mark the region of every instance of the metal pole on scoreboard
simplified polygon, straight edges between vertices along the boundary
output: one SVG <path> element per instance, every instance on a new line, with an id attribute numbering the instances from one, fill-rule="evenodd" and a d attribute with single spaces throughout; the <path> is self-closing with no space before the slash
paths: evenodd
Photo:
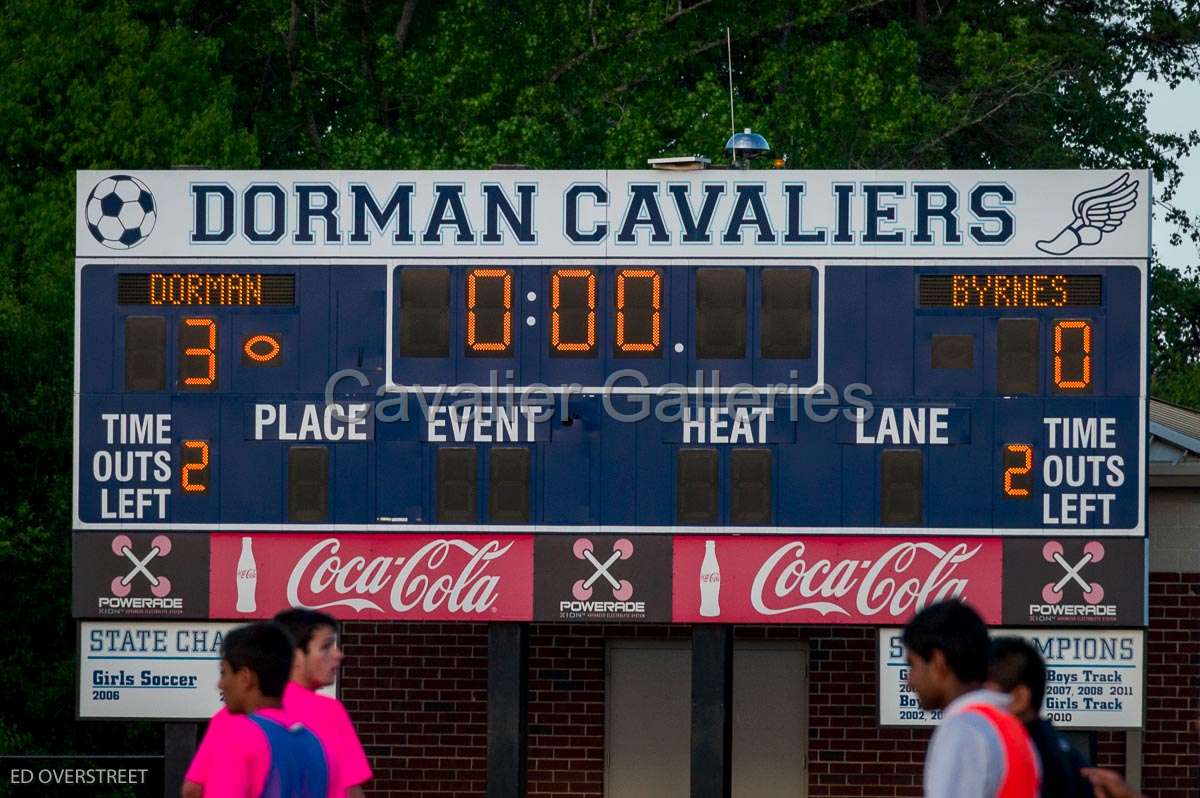
<path id="1" fill-rule="evenodd" d="M 194 723 L 181 723 L 169 722 L 164 724 L 164 747 L 163 792 L 164 798 L 178 798 L 188 766 L 196 753 L 198 725 Z"/>
<path id="2" fill-rule="evenodd" d="M 733 627 L 729 625 L 701 625 L 693 626 L 692 649 L 691 785 L 691 795 L 695 798 L 728 798 L 731 794 L 733 654 Z"/>
<path id="3" fill-rule="evenodd" d="M 487 768 L 487 798 L 525 798 L 527 787 L 527 767 L 526 762 L 528 625 L 524 623 L 490 623 L 488 627 Z"/>

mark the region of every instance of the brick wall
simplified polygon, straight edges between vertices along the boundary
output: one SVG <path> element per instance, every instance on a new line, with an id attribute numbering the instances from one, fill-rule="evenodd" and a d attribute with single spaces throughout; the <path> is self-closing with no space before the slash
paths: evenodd
<path id="1" fill-rule="evenodd" d="M 809 798 L 828 798 L 846 796 L 920 796 L 923 755 L 931 731 L 920 729 L 878 727 L 877 662 L 878 632 L 869 628 L 830 628 L 819 630 L 807 630 L 810 643 L 809 778 Z"/>
<path id="2" fill-rule="evenodd" d="M 371 796 L 417 797 L 424 796 L 479 796 L 485 793 L 486 739 L 487 630 L 484 624 L 349 623 L 345 626 L 344 643 L 350 658 L 341 675 L 342 694 L 375 774 L 368 792 Z"/>
<path id="3" fill-rule="evenodd" d="M 369 795 L 411 798 L 483 795 L 486 769 L 486 626 L 473 624 L 350 623 L 344 632 L 349 661 L 342 676 L 343 695 L 376 773 Z M 916 729 L 882 729 L 877 725 L 876 638 L 873 628 L 803 627 L 738 627 L 737 638 L 805 639 L 810 649 L 809 764 L 811 798 L 920 796 L 921 765 L 930 732 Z M 689 626 L 669 626 L 533 624 L 530 629 L 528 750 L 529 794 L 546 798 L 598 798 L 603 795 L 605 640 L 611 638 L 690 638 Z M 1154 573 L 1151 580 L 1143 782 L 1148 798 L 1197 798 L 1200 775 L 1200 734 L 1187 724 L 1200 713 L 1200 574 Z M 1123 732 L 1098 734 L 1098 764 L 1123 770 L 1126 751 Z"/>
<path id="4" fill-rule="evenodd" d="M 413 798 L 482 795 L 486 768 L 486 629 L 483 625 L 347 623 L 344 642 L 350 659 L 342 675 L 342 692 L 376 774 L 370 795 Z M 875 639 L 873 629 L 804 629 L 793 627 L 738 627 L 738 639 L 806 639 L 810 647 L 810 796 L 919 796 L 922 755 L 928 739 L 928 731 L 877 727 Z M 530 795 L 557 798 L 603 796 L 604 740 L 605 639 L 614 638 L 690 639 L 688 626 L 535 624 L 530 628 L 528 757 Z"/>
<path id="5" fill-rule="evenodd" d="M 1150 626 L 1147 649 L 1146 723 L 1143 744 L 1143 784 L 1146 794 L 1155 798 L 1195 798 L 1200 795 L 1200 731 L 1195 724 L 1200 720 L 1200 573 L 1177 573 L 1153 571 L 1150 580 Z"/>

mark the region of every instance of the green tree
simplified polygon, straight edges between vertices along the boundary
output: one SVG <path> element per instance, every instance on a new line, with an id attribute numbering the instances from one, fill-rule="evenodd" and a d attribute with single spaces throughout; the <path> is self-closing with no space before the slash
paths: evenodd
<path id="1" fill-rule="evenodd" d="M 0 261 L 0 412 L 2 416 L 0 502 L 0 573 L 4 574 L 3 644 L 0 655 L 0 751 L 154 749 L 155 727 L 73 723 L 76 634 L 70 611 L 70 533 L 73 325 L 74 169 L 113 166 L 159 167 L 201 162 L 230 166 L 258 165 L 255 138 L 234 122 L 232 81 L 218 74 L 219 45 L 166 14 L 138 16 L 131 5 L 36 1 L 8 4 L 0 20 L 0 177 Z"/>
<path id="2" fill-rule="evenodd" d="M 1200 277 L 1195 268 L 1178 271 L 1156 263 L 1151 273 L 1153 303 L 1150 316 L 1150 394 L 1173 403 L 1193 407 L 1200 407 Z"/>
<path id="3" fill-rule="evenodd" d="M 542 168 L 634 168 L 659 152 L 697 152 L 717 156 L 729 129 L 725 29 L 731 28 L 739 123 L 763 129 L 794 166 L 806 168 L 1077 167 L 1152 165 L 1169 181 L 1186 140 L 1147 130 L 1144 94 L 1125 91 L 1138 72 L 1173 81 L 1195 78 L 1198 16 L 1194 1 L 1182 5 L 1146 0 L 1079 3 L 1007 2 L 899 2 L 828 0 L 760 5 L 752 15 L 732 0 L 680 2 L 452 2 L 282 4 L 261 2 L 204 5 L 196 21 L 227 43 L 221 53 L 268 162 L 286 166 L 484 168 L 496 162 L 519 162 Z"/>
<path id="4" fill-rule="evenodd" d="M 1169 198 L 1179 180 L 1178 160 L 1196 141 L 1148 129 L 1145 94 L 1125 89 L 1137 73 L 1174 82 L 1196 79 L 1200 21 L 1197 1 L 839 0 L 757 4 L 750 14 L 738 0 L 587 0 L 552 2 L 321 0 L 181 0 L 13 0 L 0 18 L 0 219 L 0 411 L 3 421 L 0 535 L 0 572 L 6 573 L 5 646 L 0 651 L 0 747 L 95 750 L 146 745 L 148 731 L 72 722 L 74 629 L 69 614 L 74 169 L 162 168 L 180 164 L 276 168 L 482 168 L 512 162 L 543 168 L 637 168 L 656 155 L 702 153 L 720 162 L 729 121 L 726 27 L 730 29 L 738 125 L 760 129 L 793 168 L 1025 168 L 1150 167 Z M 1195 365 L 1196 335 L 1156 327 L 1156 384 L 1169 385 L 1172 364 Z M 1196 218 L 1167 207 L 1182 234 L 1194 234 Z M 1156 279 L 1165 297 L 1174 283 Z"/>

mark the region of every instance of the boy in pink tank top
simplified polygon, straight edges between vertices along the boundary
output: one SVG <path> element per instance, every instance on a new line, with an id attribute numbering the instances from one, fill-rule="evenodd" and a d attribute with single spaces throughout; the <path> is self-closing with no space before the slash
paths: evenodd
<path id="1" fill-rule="evenodd" d="M 223 643 L 218 686 L 226 700 L 225 717 L 217 728 L 206 737 L 210 760 L 219 764 L 208 775 L 205 787 L 209 794 L 230 798 L 261 798 L 265 796 L 287 796 L 291 798 L 336 798 L 336 776 L 318 739 L 282 707 L 282 698 L 294 657 L 291 636 L 277 623 L 258 623 L 232 630 Z"/>
<path id="2" fill-rule="evenodd" d="M 297 646 L 290 681 L 283 693 L 283 709 L 313 731 L 323 746 L 335 772 L 337 795 L 349 798 L 363 798 L 362 785 L 371 778 L 372 772 L 351 721 L 339 700 L 314 691 L 334 683 L 343 657 L 337 639 L 337 621 L 327 614 L 311 610 L 296 608 L 280 612 L 273 619 L 290 633 Z M 182 793 L 183 798 L 199 798 L 217 794 L 206 790 L 210 777 L 220 766 L 211 755 L 210 739 L 219 734 L 230 716 L 224 708 L 214 716 L 187 772 Z"/>

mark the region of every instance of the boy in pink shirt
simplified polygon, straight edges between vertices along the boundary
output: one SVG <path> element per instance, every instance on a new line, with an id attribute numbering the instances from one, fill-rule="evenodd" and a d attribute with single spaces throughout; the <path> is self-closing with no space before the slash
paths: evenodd
<path id="1" fill-rule="evenodd" d="M 226 716 L 215 731 L 206 736 L 211 761 L 220 765 L 212 768 L 206 783 L 208 794 L 231 798 L 256 798 L 267 795 L 294 798 L 332 798 L 334 778 L 321 745 L 313 733 L 294 721 L 292 714 L 282 709 L 282 699 L 291 664 L 292 648 L 289 634 L 277 624 L 260 623 L 232 630 L 223 643 L 218 686 L 226 701 Z"/>
<path id="2" fill-rule="evenodd" d="M 362 798 L 361 785 L 371 777 L 372 773 L 352 724 L 342 704 L 334 698 L 318 694 L 316 690 L 334 683 L 343 656 L 337 642 L 337 621 L 322 612 L 296 608 L 283 611 L 275 616 L 275 621 L 290 633 L 296 645 L 290 681 L 283 694 L 283 708 L 317 735 L 336 773 L 335 794 L 339 798 Z M 211 759 L 209 739 L 218 733 L 230 715 L 223 709 L 215 715 L 186 775 L 182 794 L 183 798 L 220 795 L 208 789 L 208 775 L 217 769 L 219 760 Z"/>

